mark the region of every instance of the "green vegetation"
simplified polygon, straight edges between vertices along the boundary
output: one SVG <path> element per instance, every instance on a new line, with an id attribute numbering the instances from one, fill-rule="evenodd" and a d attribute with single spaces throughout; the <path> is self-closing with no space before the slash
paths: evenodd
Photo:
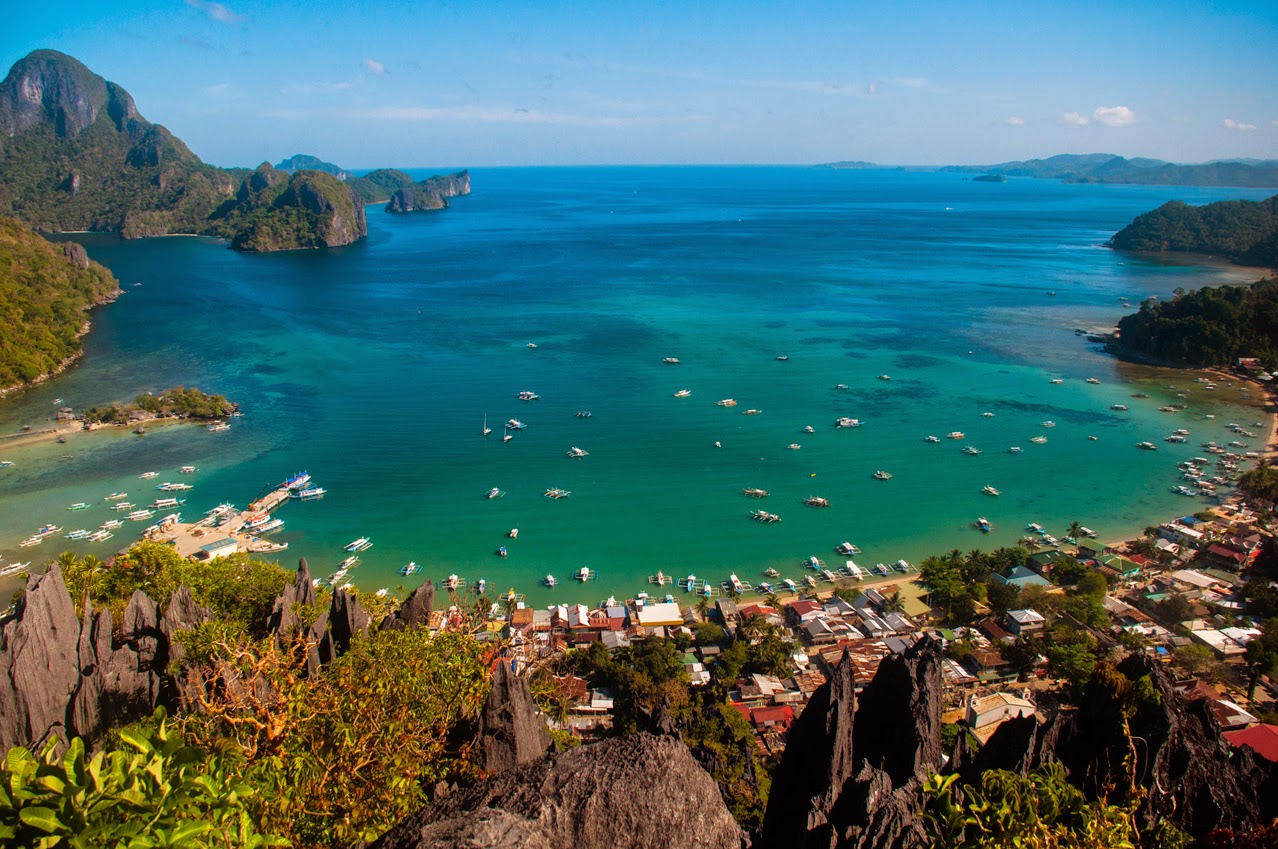
<path id="1" fill-rule="evenodd" d="M 312 155 L 297 154 L 282 161 L 273 167 L 279 170 L 289 173 L 305 170 L 319 171 L 330 174 L 344 181 L 351 175 L 337 165 L 322 160 Z"/>
<path id="2" fill-rule="evenodd" d="M 176 387 L 155 395 L 149 393 L 138 396 L 132 404 L 114 404 L 103 407 L 92 407 L 84 413 L 85 421 L 92 423 L 124 423 L 128 421 L 129 414 L 136 410 L 142 410 L 158 417 L 167 416 L 200 419 L 218 419 L 229 415 L 238 408 L 221 395 L 211 395 L 194 388 Z"/>
<path id="3" fill-rule="evenodd" d="M 81 352 L 80 334 L 87 322 L 85 308 L 110 300 L 118 292 L 118 282 L 107 269 L 88 260 L 79 244 L 67 249 L 51 243 L 15 219 L 0 217 L 0 388 L 28 382 L 55 371 L 62 362 Z"/>
<path id="4" fill-rule="evenodd" d="M 1198 253 L 1222 256 L 1245 265 L 1278 267 L 1278 195 L 1259 202 L 1243 200 L 1214 202 L 1203 206 L 1191 206 L 1179 201 L 1171 201 L 1152 211 L 1141 215 L 1112 238 L 1111 246 L 1127 250 Z"/>
<path id="5" fill-rule="evenodd" d="M 1278 279 L 1267 279 L 1246 287 L 1208 287 L 1180 294 L 1170 301 L 1145 301 L 1138 312 L 1124 317 L 1119 322 L 1121 350 L 1183 366 L 1202 367 L 1229 367 L 1240 357 L 1256 357 L 1267 368 L 1278 368 Z"/>
<path id="6" fill-rule="evenodd" d="M 944 172 L 975 173 L 991 172 L 1011 176 L 1057 179 L 1069 183 L 1108 183 L 1186 186 L 1219 186 L 1267 188 L 1278 185 L 1278 161 L 1222 161 L 1198 164 L 1180 165 L 1149 158 L 1126 158 L 1111 154 L 1063 154 L 1041 159 L 1007 162 L 995 165 L 951 166 L 939 169 Z"/>
<path id="7" fill-rule="evenodd" d="M 245 849 L 291 845 L 280 836 L 261 830 L 251 811 L 261 800 L 254 786 L 241 778 L 228 758 L 184 744 L 181 734 L 171 729 L 161 709 L 150 726 L 125 729 L 119 734 L 120 747 L 87 757 L 83 740 L 75 737 L 60 758 L 56 753 L 58 740 L 51 738 L 38 757 L 21 746 L 10 750 L 0 766 L 0 844 L 40 849 L 59 847 L 82 849 L 107 846 L 135 849 L 158 847 L 189 847 L 193 849 Z"/>
<path id="8" fill-rule="evenodd" d="M 1239 490 L 1249 499 L 1259 498 L 1274 503 L 1278 503 L 1278 469 L 1263 462 L 1241 475 L 1238 484 Z"/>
<path id="9" fill-rule="evenodd" d="M 334 176 L 317 171 L 300 171 L 290 176 L 273 168 L 269 163 L 263 163 L 242 183 L 235 200 L 226 202 L 212 215 L 210 229 L 215 234 L 231 240 L 232 247 L 246 251 L 273 251 L 343 245 L 366 235 L 362 204 L 356 200 L 350 189 Z"/>
<path id="10" fill-rule="evenodd" d="M 403 171 L 392 169 L 378 169 L 361 176 L 348 178 L 346 183 L 359 199 L 366 204 L 385 202 L 398 190 L 413 186 L 413 178 Z"/>
<path id="11" fill-rule="evenodd" d="M 1017 591 L 994 579 L 993 575 L 1025 562 L 1027 555 L 1025 548 L 998 548 L 988 553 L 976 549 L 965 554 L 956 549 L 945 555 L 925 558 L 919 565 L 921 582 L 929 589 L 928 599 L 931 606 L 943 612 L 943 618 L 947 624 L 966 625 L 977 619 L 978 605 L 983 605 L 993 596 L 997 605 L 1005 611 L 1020 606 Z"/>

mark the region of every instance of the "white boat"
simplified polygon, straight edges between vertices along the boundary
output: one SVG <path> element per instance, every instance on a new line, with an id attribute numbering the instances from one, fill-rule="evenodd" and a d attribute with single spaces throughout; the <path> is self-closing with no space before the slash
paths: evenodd
<path id="1" fill-rule="evenodd" d="M 506 423 L 505 427 L 511 430 L 517 430 L 526 428 L 526 424 L 519 420 L 511 417 Z"/>
<path id="2" fill-rule="evenodd" d="M 400 574 L 407 576 L 412 575 L 419 571 L 421 567 L 413 561 L 411 561 L 400 568 Z"/>
<path id="3" fill-rule="evenodd" d="M 505 493 L 495 486 L 486 492 L 485 498 L 492 499 L 503 497 Z"/>
<path id="4" fill-rule="evenodd" d="M 1137 443 L 1137 447 L 1146 450 L 1157 450 L 1157 446 L 1151 442 L 1145 441 L 1143 442 Z"/>
<path id="5" fill-rule="evenodd" d="M 897 571 L 907 574 L 911 567 L 909 563 L 903 559 L 899 559 L 894 565 Z"/>
<path id="6" fill-rule="evenodd" d="M 486 419 L 486 415 L 485 413 L 483 422 L 482 433 L 485 437 L 491 434 L 492 430 L 491 428 L 487 426 Z"/>
<path id="7" fill-rule="evenodd" d="M 549 488 L 544 494 L 546 498 L 559 499 L 565 498 L 571 495 L 571 492 L 567 490 L 559 488 Z"/>
<path id="8" fill-rule="evenodd" d="M 41 544 L 44 538 L 39 536 L 33 536 L 22 540 L 19 544 L 20 547 L 29 547 Z"/>
<path id="9" fill-rule="evenodd" d="M 65 536 L 65 538 L 71 540 L 81 540 L 87 538 L 91 532 L 85 529 L 80 529 L 69 532 Z"/>
<path id="10" fill-rule="evenodd" d="M 104 530 L 113 530 L 122 527 L 123 523 L 121 520 L 116 519 L 112 519 L 103 523 L 100 527 Z"/>
<path id="11" fill-rule="evenodd" d="M 89 505 L 84 502 L 79 502 L 69 506 L 67 509 L 71 511 L 78 511 L 87 509 Z"/>
<path id="12" fill-rule="evenodd" d="M 1000 491 L 991 485 L 987 485 L 982 488 L 981 492 L 985 494 L 993 496 L 997 496 L 1002 495 Z"/>
<path id="13" fill-rule="evenodd" d="M 891 474 L 885 471 L 881 470 L 877 470 L 873 473 L 873 477 L 879 480 L 889 480 L 893 477 Z"/>
<path id="14" fill-rule="evenodd" d="M 569 449 L 566 455 L 571 458 L 579 458 L 589 456 L 589 453 L 582 449 L 574 446 Z"/>
<path id="15" fill-rule="evenodd" d="M 739 593 L 743 592 L 743 585 L 736 574 L 730 574 L 729 581 L 734 590 Z"/>
<path id="16" fill-rule="evenodd" d="M 246 530 L 252 530 L 259 527 L 269 521 L 271 517 L 269 512 L 262 512 L 253 514 L 246 515 L 243 527 Z"/>
<path id="17" fill-rule="evenodd" d="M 123 511 L 131 509 L 135 506 L 132 502 L 117 502 L 109 508 L 115 511 Z"/>
<path id="18" fill-rule="evenodd" d="M 447 590 L 455 591 L 460 587 L 462 582 L 458 575 L 454 574 L 450 574 L 444 582 L 444 585 Z"/>
<path id="19" fill-rule="evenodd" d="M 369 538 L 361 537 L 344 546 L 344 549 L 349 552 L 361 552 L 368 549 L 372 544 Z"/>
<path id="20" fill-rule="evenodd" d="M 140 509 L 129 513 L 124 518 L 131 521 L 140 521 L 152 518 L 154 514 L 152 511 L 144 509 Z"/>
<path id="21" fill-rule="evenodd" d="M 511 539 L 517 539 L 519 532 L 519 528 L 511 528 L 507 535 Z"/>
<path id="22" fill-rule="evenodd" d="M 155 500 L 149 507 L 154 510 L 173 510 L 185 504 L 185 499 L 169 498 L 161 498 Z"/>
<path id="23" fill-rule="evenodd" d="M 729 407 L 736 406 L 738 402 L 734 399 L 730 398 L 726 398 L 715 402 L 717 406 L 725 407 Z"/>
<path id="24" fill-rule="evenodd" d="M 101 542 L 113 537 L 113 534 L 109 530 L 101 529 L 88 536 L 88 541 L 97 542 Z"/>
<path id="25" fill-rule="evenodd" d="M 585 582 L 591 578 L 591 572 L 589 568 L 583 565 L 574 575 L 575 579 Z"/>
<path id="26" fill-rule="evenodd" d="M 1013 446 L 1008 449 L 1008 453 L 1016 454 L 1021 453 L 1023 449 L 1018 446 Z"/>
<path id="27" fill-rule="evenodd" d="M 1128 409 L 1127 405 L 1121 404 L 1114 404 L 1110 406 L 1110 410 L 1119 411 L 1127 411 Z"/>
<path id="28" fill-rule="evenodd" d="M 543 580 L 544 585 L 549 588 L 555 587 L 558 583 L 554 576 L 548 573 Z"/>
<path id="29" fill-rule="evenodd" d="M 836 419 L 835 427 L 840 429 L 849 428 L 855 428 L 859 427 L 863 424 L 859 419 L 847 417 L 840 417 Z"/>
<path id="30" fill-rule="evenodd" d="M 283 527 L 284 521 L 280 519 L 272 519 L 256 529 L 257 534 L 265 534 L 273 532 Z"/>
<path id="31" fill-rule="evenodd" d="M 1047 437 L 1043 436 L 1038 436 L 1031 438 L 1030 442 L 1037 444 L 1043 444 L 1047 442 Z"/>
<path id="32" fill-rule="evenodd" d="M 483 595 L 486 589 L 486 579 L 480 578 L 476 584 L 476 591 L 478 595 Z"/>
<path id="33" fill-rule="evenodd" d="M 1051 379 L 1050 382 L 1052 384 L 1059 385 L 1064 383 L 1063 379 L 1057 378 L 1055 379 Z"/>
<path id="34" fill-rule="evenodd" d="M 953 431 L 946 435 L 947 438 L 956 440 L 960 440 L 965 438 L 965 434 L 960 431 Z"/>
<path id="35" fill-rule="evenodd" d="M 292 492 L 290 496 L 302 500 L 310 500 L 320 498 L 326 494 L 325 488 L 315 486 Z"/>
<path id="36" fill-rule="evenodd" d="M 355 566 L 360 562 L 360 558 L 356 555 L 351 555 L 343 560 L 339 565 L 339 571 L 344 574 L 347 570 Z"/>
<path id="37" fill-rule="evenodd" d="M 1092 377 L 1088 377 L 1085 382 L 1089 384 L 1097 385 L 1101 382 L 1099 379 Z"/>
<path id="38" fill-rule="evenodd" d="M 675 357 L 667 357 L 662 361 L 666 364 L 677 364 L 681 361 Z"/>
<path id="39" fill-rule="evenodd" d="M 752 416 L 761 414 L 763 410 L 759 409 L 751 408 L 743 412 L 743 415 Z"/>
<path id="40" fill-rule="evenodd" d="M 886 374 L 880 374 L 877 379 L 885 381 L 891 380 L 890 375 Z"/>
<path id="41" fill-rule="evenodd" d="M 993 412 L 987 412 L 989 411 L 985 412 L 982 412 L 981 415 L 982 417 L 991 418 L 996 416 Z"/>
<path id="42" fill-rule="evenodd" d="M 814 426 L 809 425 L 804 427 L 804 432 L 810 434 L 815 432 Z"/>
<path id="43" fill-rule="evenodd" d="M 225 422 L 218 421 L 208 425 L 207 430 L 215 433 L 230 431 L 230 425 Z"/>
<path id="44" fill-rule="evenodd" d="M 805 582 L 809 588 L 817 588 L 817 582 L 814 576 L 809 575 L 804 578 Z"/>
<path id="45" fill-rule="evenodd" d="M 690 389 L 682 389 L 674 392 L 674 397 L 679 398 L 683 398 L 688 397 L 692 394 Z"/>
<path id="46" fill-rule="evenodd" d="M 980 454 L 981 450 L 970 445 L 963 447 L 962 452 L 966 454 L 975 456 Z"/>
<path id="47" fill-rule="evenodd" d="M 862 551 L 856 546 L 848 541 L 843 541 L 835 547 L 836 553 L 846 556 L 858 554 Z"/>
<path id="48" fill-rule="evenodd" d="M 104 500 L 107 501 L 118 500 L 127 497 L 127 492 L 118 491 L 104 497 Z"/>
<path id="49" fill-rule="evenodd" d="M 686 591 L 690 592 L 694 590 L 697 582 L 696 574 L 690 574 L 683 583 Z"/>
<path id="50" fill-rule="evenodd" d="M 540 395 L 530 390 L 523 390 L 518 393 L 519 400 L 530 401 L 540 399 Z"/>
<path id="51" fill-rule="evenodd" d="M 933 443 L 940 443 L 941 439 L 934 435 L 928 435 L 925 439 L 926 442 Z"/>
<path id="52" fill-rule="evenodd" d="M 149 471 L 143 473 L 138 476 L 141 479 L 150 479 L 154 478 L 158 476 L 158 472 L 153 471 Z"/>
<path id="53" fill-rule="evenodd" d="M 825 580 L 832 583 L 837 580 L 837 576 L 832 572 L 828 569 L 819 570 Z"/>
<path id="54" fill-rule="evenodd" d="M 791 443 L 786 447 L 790 450 L 801 450 L 801 445 L 797 443 Z"/>
<path id="55" fill-rule="evenodd" d="M 1045 428 L 1050 428 L 1055 427 L 1055 422 L 1050 420 L 1046 420 L 1041 423 L 1041 426 Z"/>
<path id="56" fill-rule="evenodd" d="M 50 536 L 61 531 L 62 527 L 51 524 L 46 524 L 39 529 L 35 534 L 35 536 L 42 537 Z"/>
<path id="57" fill-rule="evenodd" d="M 179 468 L 179 473 L 185 474 L 189 474 L 194 473 L 198 471 L 196 467 L 192 465 L 186 465 Z"/>

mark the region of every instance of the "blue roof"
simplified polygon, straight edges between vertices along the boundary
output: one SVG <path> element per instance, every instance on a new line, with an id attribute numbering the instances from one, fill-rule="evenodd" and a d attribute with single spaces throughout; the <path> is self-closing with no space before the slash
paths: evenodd
<path id="1" fill-rule="evenodd" d="M 203 551 L 209 552 L 226 547 L 229 545 L 234 546 L 239 545 L 234 539 L 227 537 L 209 544 L 204 545 L 199 548 Z"/>
<path id="2" fill-rule="evenodd" d="M 1018 565 L 1012 568 L 1006 577 L 996 573 L 994 577 L 1002 583 L 1022 588 L 1029 586 L 1050 586 L 1052 583 L 1026 567 Z"/>

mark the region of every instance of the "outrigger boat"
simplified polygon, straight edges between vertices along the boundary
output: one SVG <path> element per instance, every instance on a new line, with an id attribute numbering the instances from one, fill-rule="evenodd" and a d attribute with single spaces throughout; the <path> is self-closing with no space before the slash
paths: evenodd
<path id="1" fill-rule="evenodd" d="M 835 427 L 839 429 L 854 428 L 860 427 L 862 423 L 859 419 L 847 417 L 840 417 L 836 419 Z"/>
<path id="2" fill-rule="evenodd" d="M 762 510 L 758 510 L 756 511 L 752 511 L 751 518 L 762 523 L 775 523 L 780 521 L 779 515 L 770 513 Z"/>
<path id="3" fill-rule="evenodd" d="M 117 491 L 103 498 L 105 501 L 109 501 L 121 499 L 127 497 L 127 492 Z"/>
<path id="4" fill-rule="evenodd" d="M 765 490 L 758 488 L 743 488 L 743 494 L 749 497 L 760 498 L 767 497 L 769 493 Z"/>
<path id="5" fill-rule="evenodd" d="M 559 488 L 550 488 L 545 493 L 545 497 L 556 499 L 560 499 L 565 498 L 571 495 L 570 491 Z"/>
<path id="6" fill-rule="evenodd" d="M 674 392 L 674 397 L 679 398 L 683 398 L 688 397 L 692 394 L 690 389 L 682 389 Z"/>
<path id="7" fill-rule="evenodd" d="M 885 471 L 881 470 L 877 470 L 873 473 L 873 477 L 879 480 L 889 480 L 893 477 L 891 474 Z"/>
<path id="8" fill-rule="evenodd" d="M 572 447 L 566 452 L 568 457 L 573 458 L 580 458 L 588 456 L 590 453 L 576 446 Z"/>
<path id="9" fill-rule="evenodd" d="M 810 496 L 803 501 L 805 505 L 821 508 L 829 507 L 829 500 L 823 497 Z"/>

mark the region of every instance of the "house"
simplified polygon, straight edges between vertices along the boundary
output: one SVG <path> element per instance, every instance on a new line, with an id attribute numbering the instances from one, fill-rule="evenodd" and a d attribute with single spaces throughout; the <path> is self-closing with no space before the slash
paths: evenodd
<path id="1" fill-rule="evenodd" d="M 626 607 L 621 605 L 607 606 L 606 611 L 608 619 L 608 629 L 612 631 L 622 631 L 629 623 L 629 615 Z"/>
<path id="2" fill-rule="evenodd" d="M 1130 580 L 1139 576 L 1140 570 L 1140 565 L 1127 557 L 1116 554 L 1101 555 L 1098 562 L 1102 570 L 1109 569 L 1119 578 L 1126 580 Z"/>
<path id="3" fill-rule="evenodd" d="M 1206 536 L 1199 531 L 1181 524 L 1168 522 L 1159 526 L 1158 535 L 1163 538 L 1182 546 L 1197 549 L 1203 545 Z"/>
<path id="4" fill-rule="evenodd" d="M 993 648 L 983 648 L 974 650 L 965 663 L 979 680 L 984 682 L 1015 679 L 1016 674 L 998 650 Z"/>
<path id="5" fill-rule="evenodd" d="M 1068 555 L 1057 549 L 1044 550 L 1028 557 L 1025 565 L 1032 571 L 1041 576 L 1049 574 L 1057 562 L 1070 559 Z"/>
<path id="6" fill-rule="evenodd" d="M 838 596 L 832 596 L 824 602 L 823 609 L 826 616 L 845 617 L 856 614 L 856 608 L 849 602 Z"/>
<path id="7" fill-rule="evenodd" d="M 799 629 L 805 641 L 811 645 L 828 645 L 837 641 L 833 630 L 825 619 L 816 618 L 804 623 Z"/>
<path id="8" fill-rule="evenodd" d="M 1009 630 L 1017 636 L 1042 632 L 1045 627 L 1045 617 L 1032 609 L 1008 611 L 1006 622 Z"/>
<path id="9" fill-rule="evenodd" d="M 786 608 L 791 621 L 794 627 L 799 627 L 815 619 L 821 618 L 825 613 L 822 604 L 817 601 L 805 599 L 793 602 Z"/>
<path id="10" fill-rule="evenodd" d="M 1241 357 L 1237 359 L 1236 367 L 1239 371 L 1246 372 L 1258 372 L 1263 370 L 1263 366 L 1258 358 L 1246 357 Z"/>
<path id="11" fill-rule="evenodd" d="M 1018 565 L 1009 570 L 1004 574 L 994 573 L 993 578 L 998 582 L 1021 589 L 1031 586 L 1039 586 L 1044 587 L 1051 586 L 1051 582 L 1028 568 Z M 1047 552 L 1051 554 L 1060 552 Z"/>
<path id="12" fill-rule="evenodd" d="M 1220 728 L 1225 731 L 1242 729 L 1259 721 L 1256 717 L 1236 704 L 1223 698 L 1214 688 L 1198 679 L 1191 679 L 1183 682 L 1177 682 L 1174 688 L 1190 701 L 1205 701 Z"/>
<path id="13" fill-rule="evenodd" d="M 1028 698 L 1029 690 L 1025 689 L 1020 697 L 1007 693 L 996 693 L 982 698 L 972 695 L 968 701 L 965 719 L 968 726 L 983 745 L 999 726 L 1008 719 L 1033 716 L 1037 709 L 1035 703 Z"/>
<path id="14" fill-rule="evenodd" d="M 220 540 L 201 546 L 194 556 L 196 560 L 207 562 L 238 553 L 238 543 L 234 538 L 227 537 Z"/>
<path id="15" fill-rule="evenodd" d="M 665 627 L 677 627 L 683 625 L 683 617 L 678 604 L 670 602 L 648 603 L 638 610 L 638 623 L 646 628 Z"/>
<path id="16" fill-rule="evenodd" d="M 1080 559 L 1095 559 L 1104 554 L 1109 552 L 1109 547 L 1095 540 L 1089 539 L 1081 539 L 1077 545 L 1077 554 Z"/>
<path id="17" fill-rule="evenodd" d="M 1278 725 L 1268 724 L 1258 724 L 1243 729 L 1227 731 L 1222 734 L 1232 747 L 1246 746 L 1252 749 L 1261 757 L 1272 762 L 1278 762 Z"/>
<path id="18" fill-rule="evenodd" d="M 750 718 L 757 729 L 761 731 L 768 729 L 774 729 L 783 733 L 788 731 L 795 718 L 794 710 L 787 705 L 754 708 L 750 712 Z"/>
<path id="19" fill-rule="evenodd" d="M 623 630 L 606 630 L 599 633 L 599 641 L 610 651 L 622 648 L 626 648 L 630 646 L 631 642 Z"/>
<path id="20" fill-rule="evenodd" d="M 534 633 L 545 633 L 550 631 L 552 626 L 552 615 L 550 610 L 535 609 L 533 612 L 531 628 Z"/>
<path id="21" fill-rule="evenodd" d="M 548 613 L 548 611 L 534 611 L 533 609 L 524 607 L 525 608 L 517 608 L 511 611 L 509 621 L 510 628 L 512 633 L 528 634 L 533 628 L 535 619 L 535 614 L 538 612 Z"/>
<path id="22" fill-rule="evenodd" d="M 977 626 L 978 630 L 990 639 L 994 644 L 1006 643 L 1010 643 L 1014 641 L 1015 637 L 1001 626 L 996 620 L 991 617 L 981 621 Z"/>
<path id="23" fill-rule="evenodd" d="M 1249 555 L 1221 543 L 1211 543 L 1205 550 L 1202 555 L 1204 562 L 1208 565 L 1231 571 L 1237 572 L 1247 565 L 1250 559 Z"/>

